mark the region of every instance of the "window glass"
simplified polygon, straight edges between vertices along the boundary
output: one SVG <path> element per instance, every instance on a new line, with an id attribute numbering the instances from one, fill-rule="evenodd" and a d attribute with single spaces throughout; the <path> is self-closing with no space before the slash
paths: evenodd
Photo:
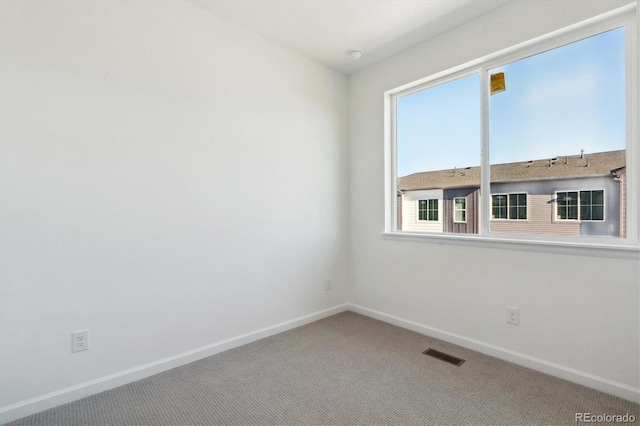
<path id="1" fill-rule="evenodd" d="M 426 200 L 418 200 L 418 220 L 423 221 L 439 221 L 438 212 L 438 199 L 428 199 Z"/>
<path id="2" fill-rule="evenodd" d="M 461 198 L 454 198 L 454 222 L 466 222 L 466 198 L 463 198 L 459 197 Z"/>
<path id="3" fill-rule="evenodd" d="M 437 221 L 438 219 L 438 200 L 436 199 L 430 199 L 429 201 L 428 199 L 427 216 L 427 220 L 433 221 Z"/>
<path id="4" fill-rule="evenodd" d="M 557 211 L 557 218 L 561 220 L 578 220 L 578 192 L 558 192 L 556 197 Z"/>
<path id="5" fill-rule="evenodd" d="M 618 28 L 489 70 L 491 84 L 489 105 L 490 135 L 490 168 L 491 193 L 526 190 L 532 202 L 529 208 L 532 221 L 512 222 L 508 224 L 491 223 L 491 231 L 495 232 L 619 236 L 624 213 L 620 207 L 626 205 L 624 183 L 614 178 L 610 171 L 626 167 L 625 76 L 625 28 Z M 527 219 L 526 196 L 512 195 L 509 199 L 509 219 Z M 552 220 L 554 209 L 558 220 L 600 221 L 589 225 L 568 228 L 566 224 Z M 604 202 L 604 191 L 586 190 L 586 188 L 607 188 L 608 203 Z M 611 205 L 611 213 L 605 216 L 605 204 Z M 493 207 L 492 220 L 498 212 Z M 579 191 L 562 191 L 568 187 Z"/>
<path id="6" fill-rule="evenodd" d="M 392 231 L 491 235 L 519 234 L 525 240 L 574 242 L 585 236 L 585 243 L 601 243 L 590 237 L 630 238 L 630 243 L 637 244 L 637 223 L 636 178 L 629 182 L 627 168 L 637 163 L 627 161 L 627 144 L 638 144 L 632 133 L 637 127 L 636 106 L 626 94 L 636 86 L 626 86 L 635 79 L 626 75 L 628 69 L 638 73 L 627 56 L 629 50 L 631 12 L 620 10 L 619 14 L 573 27 L 555 35 L 479 59 L 423 80 L 412 87 L 406 86 L 386 92 L 387 124 L 387 164 L 389 189 L 385 229 Z M 592 36 L 575 39 L 589 31 Z"/>
<path id="7" fill-rule="evenodd" d="M 507 196 L 501 194 L 499 195 L 492 195 L 492 219 L 507 219 Z"/>
<path id="8" fill-rule="evenodd" d="M 509 194 L 509 219 L 516 220 L 527 220 L 527 194 Z"/>
<path id="9" fill-rule="evenodd" d="M 427 200 L 419 200 L 418 203 L 418 219 L 421 220 L 427 220 Z"/>
<path id="10" fill-rule="evenodd" d="M 446 170 L 450 172 L 454 169 L 480 165 L 480 74 L 472 75 L 435 86 L 401 97 L 397 99 L 397 175 L 401 177 L 424 172 Z"/>
<path id="11" fill-rule="evenodd" d="M 591 221 L 600 221 L 604 220 L 604 191 L 600 190 L 593 191 L 581 191 L 579 199 L 580 205 L 580 220 Z"/>
<path id="12" fill-rule="evenodd" d="M 479 192 L 480 167 L 480 98 L 481 92 L 480 75 L 477 73 L 427 88 L 396 99 L 396 122 L 398 197 L 398 230 L 423 232 L 477 232 L 477 225 L 469 229 L 459 226 L 454 229 L 453 222 L 466 222 L 466 211 L 453 212 L 453 200 L 456 196 L 473 191 Z M 426 190 L 442 200 L 443 223 L 425 230 L 422 226 L 411 222 L 411 216 L 402 214 L 413 208 L 417 194 Z M 424 213 L 418 212 L 418 220 L 439 221 L 436 198 L 431 207 L 425 206 Z"/>

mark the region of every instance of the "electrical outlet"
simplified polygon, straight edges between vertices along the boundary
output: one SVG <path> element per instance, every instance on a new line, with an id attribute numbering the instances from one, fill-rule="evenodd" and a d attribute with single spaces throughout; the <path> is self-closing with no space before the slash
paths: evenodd
<path id="1" fill-rule="evenodd" d="M 519 325 L 519 308 L 515 307 L 506 307 L 507 313 L 507 323 L 513 324 L 515 325 Z"/>
<path id="2" fill-rule="evenodd" d="M 71 352 L 77 352 L 87 350 L 89 349 L 89 330 L 83 330 L 79 331 L 71 333 L 72 339 L 72 343 Z"/>
<path id="3" fill-rule="evenodd" d="M 327 278 L 325 282 L 325 289 L 326 291 L 330 291 L 332 288 L 332 280 L 331 278 Z"/>

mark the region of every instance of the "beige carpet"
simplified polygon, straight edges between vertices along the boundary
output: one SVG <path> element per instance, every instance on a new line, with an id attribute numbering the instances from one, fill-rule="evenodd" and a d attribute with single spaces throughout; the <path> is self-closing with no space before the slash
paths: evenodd
<path id="1" fill-rule="evenodd" d="M 317 322 L 109 391 L 16 421 L 12 425 L 360 425 L 404 424 L 409 425 L 547 425 L 575 424 L 575 413 L 621 415 L 629 413 L 636 417 L 636 424 L 640 424 L 639 405 L 515 365 L 350 312 L 345 312 Z M 460 368 L 421 353 L 430 347 L 462 358 L 466 361 Z"/>

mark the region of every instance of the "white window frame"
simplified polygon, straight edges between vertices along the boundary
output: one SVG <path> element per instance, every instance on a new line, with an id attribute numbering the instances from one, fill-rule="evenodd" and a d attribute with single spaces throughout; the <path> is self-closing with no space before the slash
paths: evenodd
<path id="1" fill-rule="evenodd" d="M 530 205 L 529 200 L 529 196 L 528 192 L 512 192 L 507 194 L 507 217 L 509 221 L 525 222 L 529 221 L 530 213 L 529 209 Z M 510 213 L 512 205 L 511 204 L 510 197 L 513 195 L 524 195 L 526 204 L 525 209 L 526 207 L 526 218 L 524 219 L 516 218 L 512 218 Z"/>
<path id="2" fill-rule="evenodd" d="M 511 192 L 503 193 L 491 193 L 491 205 L 490 214 L 493 215 L 493 196 L 504 196 L 506 200 L 506 218 L 495 218 L 491 217 L 490 221 L 513 221 L 524 222 L 528 221 L 529 215 L 529 208 L 528 193 L 524 192 Z M 515 219 L 511 217 L 510 212 L 511 205 L 510 198 L 511 195 L 521 195 L 525 195 L 526 202 L 527 218 L 525 219 Z"/>
<path id="3" fill-rule="evenodd" d="M 554 221 L 563 222 L 579 222 L 580 214 L 580 201 L 579 190 L 573 189 L 565 189 L 559 190 L 554 192 L 554 199 L 555 203 L 553 211 Z M 577 204 L 576 205 L 577 212 L 576 219 L 563 219 L 559 217 L 558 212 L 558 205 L 559 193 L 576 193 L 576 200 Z"/>
<path id="4" fill-rule="evenodd" d="M 428 220 L 426 219 L 422 219 L 420 218 L 421 208 L 421 203 L 424 202 L 425 204 L 425 211 L 427 214 L 427 218 L 428 216 L 428 199 L 419 199 L 415 201 L 416 203 L 416 221 L 419 222 L 425 222 Z"/>
<path id="5" fill-rule="evenodd" d="M 578 195 L 579 210 L 578 213 L 580 221 L 584 222 L 605 223 L 607 219 L 606 215 L 607 207 L 607 203 L 606 199 L 607 195 L 607 191 L 603 188 L 597 188 L 595 189 L 583 189 L 579 190 Z M 580 194 L 582 192 L 593 192 L 596 191 L 602 191 L 603 195 L 602 211 L 602 215 L 603 219 L 597 220 L 599 219 L 583 219 L 581 211 L 582 211 L 582 198 Z"/>
<path id="6" fill-rule="evenodd" d="M 584 189 L 566 189 L 558 190 L 554 192 L 554 199 L 556 204 L 553 211 L 554 217 L 554 221 L 563 222 L 587 222 L 602 223 L 606 222 L 606 208 L 607 204 L 606 199 L 606 190 L 603 188 L 588 188 Z M 594 191 L 602 191 L 603 195 L 603 219 L 599 220 L 587 219 L 583 219 L 581 216 L 582 199 L 580 195 L 581 192 L 592 192 Z M 571 193 L 573 192 L 577 193 L 577 219 L 563 219 L 558 217 L 557 210 L 557 202 L 559 193 Z"/>
<path id="7" fill-rule="evenodd" d="M 453 200 L 453 206 L 452 210 L 453 214 L 453 222 L 456 223 L 467 223 L 467 215 L 468 211 L 467 204 L 467 197 L 454 197 Z M 464 202 L 464 208 L 462 209 L 457 209 L 456 206 L 456 200 L 463 200 Z M 460 211 L 464 212 L 464 220 L 456 220 L 456 213 L 458 212 Z"/>
<path id="8" fill-rule="evenodd" d="M 440 209 L 439 200 L 436 198 L 424 198 L 422 199 L 416 200 L 417 205 L 416 210 L 416 216 L 417 214 L 416 221 L 419 222 L 440 222 Z M 429 219 L 429 201 L 435 201 L 436 205 L 437 219 Z M 427 205 L 426 209 L 427 219 L 420 219 L 420 202 L 425 200 Z"/>
<path id="9" fill-rule="evenodd" d="M 633 3 L 598 16 L 550 33 L 486 56 L 387 91 L 384 95 L 385 157 L 385 224 L 383 236 L 387 238 L 426 241 L 444 241 L 494 247 L 510 246 L 527 250 L 553 251 L 564 253 L 617 257 L 640 258 L 639 233 L 640 154 L 639 129 L 639 106 L 638 21 L 637 4 Z M 586 236 L 541 235 L 498 233 L 490 231 L 491 213 L 491 196 L 481 196 L 480 217 L 479 234 L 455 234 L 449 233 L 435 234 L 400 231 L 396 230 L 397 157 L 396 134 L 396 100 L 401 97 L 477 73 L 481 75 L 481 127 L 482 153 L 489 153 L 489 70 L 599 34 L 622 26 L 626 27 L 626 113 L 627 209 L 626 238 L 612 238 L 605 241 L 601 238 Z M 490 194 L 490 160 L 487 154 L 482 156 L 481 194 Z"/>
<path id="10" fill-rule="evenodd" d="M 494 221 L 504 221 L 509 220 L 509 205 L 508 198 L 509 194 L 507 193 L 492 193 L 491 196 L 491 211 L 490 209 L 491 216 L 491 220 Z M 494 218 L 493 215 L 493 197 L 496 196 L 504 196 L 506 200 L 506 206 L 505 204 L 506 212 L 506 217 L 504 218 Z"/>

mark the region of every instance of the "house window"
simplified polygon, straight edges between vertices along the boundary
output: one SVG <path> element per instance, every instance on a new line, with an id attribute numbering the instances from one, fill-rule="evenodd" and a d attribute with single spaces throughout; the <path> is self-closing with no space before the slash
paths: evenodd
<path id="1" fill-rule="evenodd" d="M 416 199 L 419 191 L 442 191 L 443 228 L 423 228 L 417 232 L 448 234 L 473 233 L 488 239 L 510 239 L 603 245 L 603 237 L 611 237 L 607 244 L 637 247 L 640 233 L 638 223 L 639 210 L 640 160 L 627 152 L 639 153 L 638 132 L 638 81 L 636 26 L 636 6 L 629 5 L 604 15 L 468 63 L 386 92 L 386 203 L 385 230 L 390 234 L 403 230 L 397 207 L 398 199 Z M 432 220 L 429 207 L 420 205 L 419 220 Z M 575 190 L 555 192 L 556 188 L 565 186 Z M 466 223 L 467 227 L 449 226 L 453 223 Z M 571 225 L 559 221 L 578 221 Z M 608 206 L 605 214 L 605 191 Z"/>
<path id="2" fill-rule="evenodd" d="M 587 191 L 576 191 L 556 192 L 557 212 L 557 220 L 604 221 L 604 190 L 589 190 Z"/>
<path id="3" fill-rule="evenodd" d="M 467 212 L 467 207 L 466 203 L 467 201 L 465 197 L 455 197 L 453 201 L 454 205 L 454 222 L 458 223 L 462 222 L 466 222 Z"/>
<path id="4" fill-rule="evenodd" d="M 580 219 L 586 221 L 600 221 L 604 220 L 604 190 L 591 190 L 589 191 L 580 191 L 580 195 L 579 199 L 580 203 Z"/>
<path id="5" fill-rule="evenodd" d="M 507 219 L 507 210 L 508 212 L 507 203 L 507 195 L 503 194 L 499 194 L 497 195 L 492 195 L 492 219 Z"/>
<path id="6" fill-rule="evenodd" d="M 522 220 L 527 220 L 527 193 L 515 193 L 513 194 L 492 194 L 492 220 L 499 219 Z"/>
<path id="7" fill-rule="evenodd" d="M 515 194 L 509 194 L 509 219 L 514 220 L 527 220 L 527 194 L 523 193 L 517 193 Z"/>
<path id="8" fill-rule="evenodd" d="M 557 220 L 579 220 L 578 211 L 578 192 L 557 192 L 556 201 L 557 199 Z"/>
<path id="9" fill-rule="evenodd" d="M 418 220 L 423 221 L 438 221 L 438 199 L 429 199 L 425 200 L 418 200 Z"/>

